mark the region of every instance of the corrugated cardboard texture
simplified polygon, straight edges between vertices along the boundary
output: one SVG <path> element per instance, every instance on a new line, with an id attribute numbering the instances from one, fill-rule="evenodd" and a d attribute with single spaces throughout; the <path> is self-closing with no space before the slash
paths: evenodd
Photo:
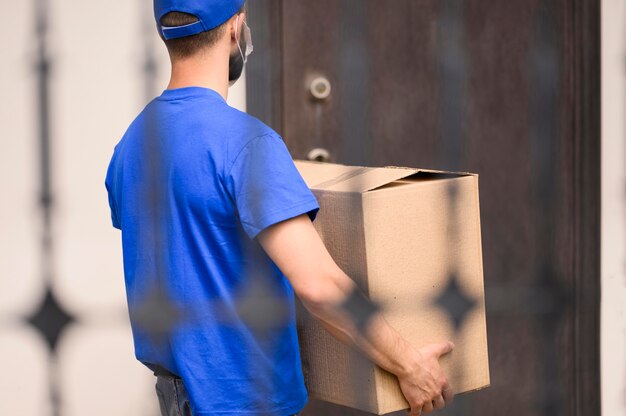
<path id="1" fill-rule="evenodd" d="M 350 399 L 353 407 L 365 409 L 376 408 L 375 369 L 365 357 L 339 342 L 323 328 L 321 324 L 306 314 L 300 314 L 299 335 L 302 350 L 307 352 L 303 357 L 303 366 L 306 377 L 307 388 L 317 399 L 340 404 L 345 400 L 346 392 L 342 389 L 335 388 L 336 385 L 351 386 Z M 361 197 L 357 194 L 341 193 L 330 191 L 316 191 L 320 205 L 320 211 L 335 213 L 335 222 L 322 221 L 316 225 L 317 230 L 324 241 L 332 241 L 333 257 L 346 273 L 350 276 L 367 292 L 365 244 L 363 229 Z"/>
<path id="2" fill-rule="evenodd" d="M 318 199 L 321 208 L 314 225 L 338 265 L 363 288 L 373 300 L 384 305 L 385 317 L 403 336 L 418 347 L 431 343 L 451 339 L 457 344 L 455 351 L 440 361 L 457 393 L 478 389 L 489 385 L 489 379 L 477 176 L 466 174 L 454 175 L 430 171 L 424 176 L 418 169 L 400 168 L 367 168 L 296 161 L 296 165 Z M 312 397 L 378 414 L 383 414 L 407 408 L 395 377 L 366 360 L 360 353 L 342 344 L 326 332 L 321 325 L 305 314 L 299 314 L 299 334 L 308 390 Z M 459 283 L 465 292 L 477 301 L 477 305 L 464 321 L 460 331 L 456 332 L 446 313 L 433 304 L 433 299 L 445 288 L 453 265 L 456 265 Z M 456 183 L 457 195 L 456 215 L 450 212 L 448 189 L 451 182 Z"/>
<path id="3" fill-rule="evenodd" d="M 419 346 L 448 339 L 453 339 L 457 347 L 451 355 L 442 360 L 442 365 L 456 391 L 463 392 L 480 388 L 489 383 L 479 213 L 476 175 L 453 179 L 418 181 L 400 186 L 377 190 L 363 195 L 368 271 L 369 294 L 371 298 L 384 304 L 385 316 L 392 326 L 413 344 Z M 460 332 L 456 333 L 446 314 L 431 302 L 446 287 L 452 265 L 456 265 L 459 282 L 465 292 L 480 303 L 464 321 Z M 398 410 L 404 401 L 395 378 L 377 368 L 376 377 L 379 411 L 383 413 Z M 448 197 L 448 186 L 452 180 L 457 188 L 456 210 L 458 217 L 451 212 Z M 449 232 L 456 226 L 456 233 Z"/>

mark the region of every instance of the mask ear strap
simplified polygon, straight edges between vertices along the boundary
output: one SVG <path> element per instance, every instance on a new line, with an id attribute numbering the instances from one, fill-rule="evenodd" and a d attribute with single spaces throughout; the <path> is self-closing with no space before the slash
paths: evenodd
<path id="1" fill-rule="evenodd" d="M 237 33 L 241 31 L 238 30 L 238 20 L 240 15 L 237 15 L 236 22 L 236 35 L 235 37 L 237 45 L 241 55 L 244 62 L 244 65 L 247 61 L 247 57 L 241 47 L 241 44 L 240 39 L 237 38 Z"/>

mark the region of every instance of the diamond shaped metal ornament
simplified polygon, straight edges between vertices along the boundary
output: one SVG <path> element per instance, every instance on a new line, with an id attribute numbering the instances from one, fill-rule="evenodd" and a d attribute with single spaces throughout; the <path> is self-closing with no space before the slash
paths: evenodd
<path id="1" fill-rule="evenodd" d="M 355 288 L 351 294 L 340 307 L 345 312 L 348 314 L 361 334 L 365 334 L 368 325 L 373 316 L 380 311 L 380 306 L 373 302 L 359 289 Z"/>
<path id="2" fill-rule="evenodd" d="M 43 300 L 36 311 L 31 316 L 27 318 L 27 322 L 43 335 L 51 351 L 55 351 L 61 336 L 64 331 L 74 320 L 73 316 L 65 311 L 56 299 L 50 287 L 47 287 Z"/>
<path id="3" fill-rule="evenodd" d="M 244 323 L 251 328 L 262 333 L 268 330 L 282 327 L 291 318 L 290 309 L 285 299 L 281 297 L 258 276 L 250 276 L 249 281 L 244 290 L 240 292 L 236 299 L 236 307 L 238 315 Z"/>
<path id="4" fill-rule="evenodd" d="M 434 303 L 448 315 L 454 326 L 457 331 L 460 329 L 467 316 L 476 305 L 476 300 L 467 294 L 459 283 L 458 274 L 454 272 L 450 274 L 448 282 L 444 290 L 435 298 Z"/>
<path id="5" fill-rule="evenodd" d="M 183 317 L 183 313 L 174 303 L 168 295 L 162 284 L 158 283 L 153 286 L 148 293 L 138 306 L 133 309 L 132 314 L 133 324 L 141 331 L 145 332 L 156 345 L 161 345 L 167 342 L 171 333 L 177 325 L 181 324 Z"/>

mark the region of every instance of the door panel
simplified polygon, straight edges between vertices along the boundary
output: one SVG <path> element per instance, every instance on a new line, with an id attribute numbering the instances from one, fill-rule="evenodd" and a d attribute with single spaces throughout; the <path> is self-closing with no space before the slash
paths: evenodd
<path id="1" fill-rule="evenodd" d="M 251 3 L 251 17 L 256 27 L 275 29 L 259 47 L 259 54 L 270 53 L 280 61 L 269 82 L 265 69 L 251 65 L 248 82 L 256 85 L 249 99 L 250 112 L 261 114 L 282 134 L 294 157 L 304 159 L 312 148 L 327 148 L 333 162 L 377 166 L 391 165 L 443 169 L 455 168 L 480 174 L 481 214 L 492 386 L 481 392 L 459 396 L 454 406 L 438 414 L 529 416 L 537 414 L 564 414 L 587 415 L 600 413 L 598 353 L 599 321 L 599 66 L 598 1 L 528 0 L 462 2 L 459 27 L 466 70 L 458 80 L 445 73 L 441 58 L 445 51 L 445 7 L 458 1 L 370 0 L 260 1 Z M 454 164 L 446 153 L 445 140 L 450 122 L 458 127 L 462 153 Z M 312 401 L 303 415 L 357 415 L 362 413 Z M 328 100 L 314 100 L 308 90 L 312 78 L 326 76 L 333 88 Z M 450 112 L 445 100 L 456 101 L 464 104 L 461 113 Z M 551 61 L 555 63 L 553 83 L 545 84 L 544 77 Z M 549 311 L 536 300 L 543 297 L 551 299 L 558 308 Z M 267 96 L 280 103 L 267 115 Z M 542 199 L 541 189 L 554 190 Z M 542 278 L 546 265 L 551 278 Z M 255 21 L 255 10 L 264 20 Z"/>

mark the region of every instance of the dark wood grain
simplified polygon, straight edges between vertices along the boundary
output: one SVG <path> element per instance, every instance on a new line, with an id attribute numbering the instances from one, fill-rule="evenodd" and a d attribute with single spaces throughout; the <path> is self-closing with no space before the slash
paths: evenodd
<path id="1" fill-rule="evenodd" d="M 284 117 L 283 121 L 284 137 L 295 157 L 304 158 L 311 148 L 320 147 L 329 149 L 334 156 L 341 145 L 337 142 L 339 121 L 337 115 L 339 111 L 337 98 L 333 95 L 329 100 L 322 102 L 313 100 L 309 92 L 309 85 L 313 78 L 320 76 L 326 76 L 334 87 L 339 86 L 339 81 L 336 70 L 338 66 L 337 56 L 339 35 L 339 18 L 340 2 L 333 0 L 318 0 L 309 2 L 285 1 L 283 7 L 283 62 L 284 68 L 283 87 Z"/>
<path id="2" fill-rule="evenodd" d="M 572 318 L 572 333 L 569 371 L 571 386 L 570 400 L 573 413 L 578 416 L 601 414 L 600 391 L 600 256 L 601 238 L 600 234 L 601 198 L 601 154 L 600 47 L 601 41 L 600 2 L 579 0 L 571 2 L 562 1 L 566 21 L 564 37 L 565 62 L 569 63 L 567 78 L 568 94 L 564 109 L 567 128 L 564 134 L 570 157 L 571 176 L 568 177 L 570 194 L 567 202 L 571 207 L 570 241 L 565 247 L 569 247 L 569 253 L 564 255 L 570 267 L 575 296 L 575 307 Z"/>
<path id="3" fill-rule="evenodd" d="M 514 0 L 503 2 L 478 0 L 464 3 L 465 45 L 468 60 L 467 97 L 463 170 L 480 173 L 481 215 L 492 386 L 484 391 L 458 397 L 458 404 L 439 415 L 523 416 L 538 415 L 538 396 L 547 381 L 542 378 L 542 356 L 548 347 L 559 350 L 556 379 L 561 414 L 600 415 L 599 333 L 600 249 L 600 69 L 599 0 Z M 303 159 L 312 147 L 328 148 L 336 162 L 446 169 L 440 150 L 441 131 L 441 77 L 437 63 L 439 48 L 440 1 L 431 0 L 361 1 L 363 9 L 356 15 L 367 20 L 362 41 L 369 47 L 356 55 L 368 73 L 360 81 L 368 91 L 355 91 L 359 84 L 351 81 L 341 56 L 354 45 L 348 41 L 351 18 L 344 16 L 355 3 L 338 0 L 299 1 L 257 0 L 273 18 L 268 20 L 267 44 L 280 49 L 270 53 L 280 61 L 280 68 L 271 67 L 272 76 L 253 74 L 268 67 L 251 67 L 248 76 L 265 85 L 255 85 L 249 91 L 249 106 L 280 129 L 294 157 Z M 535 28 L 538 6 L 549 7 L 555 27 L 559 69 L 558 119 L 554 156 L 555 176 L 547 179 L 556 185 L 554 236 L 549 235 L 557 279 L 574 294 L 573 308 L 565 309 L 550 337 L 538 330 L 546 316 L 534 311 L 524 292 L 536 282 L 537 242 L 545 232 L 537 225 L 538 205 L 533 193 L 532 128 L 532 105 L 531 48 L 535 47 Z M 335 90 L 329 101 L 315 102 L 308 93 L 308 81 L 319 74 L 328 77 Z M 303 415 L 359 415 L 364 414 L 312 400 Z M 367 135 L 362 143 L 345 128 L 355 121 L 345 119 L 351 108 L 363 113 L 354 115 Z M 279 95 L 269 102 L 258 94 Z M 368 103 L 355 102 L 367 96 Z"/>

